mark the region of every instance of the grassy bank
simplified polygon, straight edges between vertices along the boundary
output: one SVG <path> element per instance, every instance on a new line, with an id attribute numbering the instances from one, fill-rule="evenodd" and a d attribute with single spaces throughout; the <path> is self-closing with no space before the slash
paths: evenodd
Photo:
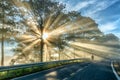
<path id="1" fill-rule="evenodd" d="M 41 71 L 46 70 L 52 68 L 58 67 L 64 65 L 75 63 L 80 63 L 81 61 L 81 63 L 85 61 L 83 60 L 73 60 L 71 61 L 66 62 L 62 62 L 50 63 L 52 62 L 39 66 L 41 65 L 35 65 L 28 67 L 24 68 L 20 68 L 14 69 L 8 71 L 8 70 L 1 71 L 0 74 L 0 80 L 7 80 L 17 77 L 29 74 Z"/>

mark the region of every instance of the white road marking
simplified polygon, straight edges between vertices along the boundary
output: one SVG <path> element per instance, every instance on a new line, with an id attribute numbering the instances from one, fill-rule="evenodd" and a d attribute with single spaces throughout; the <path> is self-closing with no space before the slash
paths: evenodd
<path id="1" fill-rule="evenodd" d="M 116 76 L 117 80 L 120 80 L 120 78 L 115 70 L 113 66 L 113 62 L 111 62 L 111 66 L 114 74 Z"/>
<path id="2" fill-rule="evenodd" d="M 75 72 L 78 72 L 82 70 L 83 69 L 80 69 Z"/>
<path id="3" fill-rule="evenodd" d="M 74 73 L 69 74 L 72 76 L 76 74 Z"/>
<path id="4" fill-rule="evenodd" d="M 67 80 L 68 78 L 67 77 L 62 80 Z"/>

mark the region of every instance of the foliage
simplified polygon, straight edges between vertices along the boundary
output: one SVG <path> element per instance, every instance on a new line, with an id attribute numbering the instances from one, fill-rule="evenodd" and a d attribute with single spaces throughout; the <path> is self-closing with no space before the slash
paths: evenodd
<path id="1" fill-rule="evenodd" d="M 21 31 L 21 33 L 15 37 L 16 40 L 19 44 L 17 48 L 13 50 L 16 52 L 16 53 L 12 60 L 11 59 L 12 64 L 13 64 L 18 61 L 19 61 L 19 59 L 26 63 L 25 60 L 28 62 L 34 62 L 37 61 L 29 56 L 34 55 L 36 58 L 41 56 L 39 51 L 41 51 L 40 48 L 44 47 L 42 52 L 45 54 L 46 53 L 51 56 L 49 56 L 50 59 L 52 54 L 56 53 L 55 48 L 57 48 L 58 53 L 63 51 L 66 46 L 69 46 L 70 48 L 69 42 L 79 40 L 79 41 L 84 40 L 91 41 L 91 39 L 99 37 L 102 33 L 98 28 L 98 26 L 95 22 L 95 21 L 88 17 L 82 17 L 80 13 L 75 11 L 67 12 L 64 10 L 65 6 L 66 5 L 61 4 L 61 3 L 50 0 L 28 0 L 30 1 L 25 0 L 17 1 L 12 0 L 7 2 L 12 2 L 13 8 L 14 9 L 15 9 L 17 13 L 15 15 L 14 12 L 12 16 L 14 19 L 16 15 L 18 17 L 21 19 L 17 21 L 14 21 L 11 23 L 18 22 L 14 24 L 19 26 L 17 27 L 23 27 L 18 29 L 18 31 Z M 45 40 L 43 40 L 42 35 L 44 35 L 44 33 L 48 33 L 49 37 Z M 10 21 L 12 21 L 11 20 L 7 20 Z M 40 46 L 41 45 L 43 46 Z"/>

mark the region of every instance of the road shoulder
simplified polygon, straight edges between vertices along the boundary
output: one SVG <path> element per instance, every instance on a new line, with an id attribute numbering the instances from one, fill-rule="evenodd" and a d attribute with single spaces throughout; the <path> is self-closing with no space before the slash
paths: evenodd
<path id="1" fill-rule="evenodd" d="M 117 80 L 120 80 L 120 78 L 115 69 L 113 66 L 113 62 L 111 62 L 111 66 L 114 74 L 116 76 Z"/>

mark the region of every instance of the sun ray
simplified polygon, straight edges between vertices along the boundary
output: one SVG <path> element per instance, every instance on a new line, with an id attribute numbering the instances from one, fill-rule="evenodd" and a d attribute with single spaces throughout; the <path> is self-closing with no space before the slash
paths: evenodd
<path id="1" fill-rule="evenodd" d="M 74 47 L 71 47 L 69 46 L 69 48 L 66 48 L 67 53 L 69 53 L 71 57 L 74 58 L 75 50 L 74 50 Z M 70 53 L 69 53 L 70 52 Z"/>
<path id="2" fill-rule="evenodd" d="M 54 29 L 58 26 L 57 25 L 60 21 L 63 16 L 63 14 L 61 12 L 56 18 L 52 24 L 53 27 L 54 25 L 53 29 Z"/>
<path id="3" fill-rule="evenodd" d="M 28 26 L 28 28 L 29 26 L 31 30 L 35 33 L 37 34 L 35 35 L 41 35 L 41 34 L 37 26 L 38 26 L 37 23 L 37 21 L 33 18 L 28 18 L 28 20 L 25 20 L 25 22 Z"/>
<path id="4" fill-rule="evenodd" d="M 89 23 L 83 25 L 79 25 L 77 26 L 73 23 L 68 22 L 68 23 L 62 25 L 50 32 L 50 36 L 51 35 L 55 33 L 59 33 L 56 35 L 60 35 L 67 32 L 72 32 L 79 29 L 79 28 L 84 27 L 88 27 L 88 28 L 84 29 L 86 30 L 82 30 L 79 32 L 84 32 L 89 31 L 96 30 L 96 28 L 89 28 L 89 26 L 89 25 L 93 23 L 89 22 Z M 70 28 L 67 28 L 68 27 Z"/>
<path id="5" fill-rule="evenodd" d="M 20 11 L 23 16 L 26 16 L 26 15 L 29 16 L 27 19 L 27 20 L 24 20 L 24 23 L 27 24 L 32 29 L 32 31 L 36 33 L 36 35 L 40 35 L 40 31 L 38 30 L 38 28 L 37 28 L 37 21 L 35 20 L 35 18 L 34 18 L 35 16 L 32 14 L 31 10 L 32 11 L 32 10 L 29 4 L 28 3 L 24 3 L 20 1 L 15 1 L 15 0 L 12 0 L 13 4 L 15 4 Z M 21 8 L 24 8 L 24 9 L 21 9 Z M 31 12 L 31 15 L 29 14 Z M 33 16 L 34 16 L 34 17 Z"/>
<path id="6" fill-rule="evenodd" d="M 49 61 L 49 56 L 48 45 L 46 43 L 44 46 L 45 56 L 44 60 L 45 58 L 46 60 L 44 61 Z"/>
<path id="7" fill-rule="evenodd" d="M 97 54 L 100 56 L 101 55 L 108 55 L 108 57 L 117 57 L 119 55 L 118 52 L 115 52 L 117 51 L 112 48 L 101 45 L 91 44 L 87 43 L 73 42 L 69 44 L 72 46 L 77 46 L 81 48 L 85 48 L 84 52 L 85 51 L 87 51 L 87 49 L 91 52 L 93 52 L 98 51 L 94 54 L 98 55 Z"/>
<path id="8" fill-rule="evenodd" d="M 52 15 L 50 15 L 48 19 L 45 23 L 44 30 L 48 29 L 52 21 Z"/>
<path id="9" fill-rule="evenodd" d="M 16 38 L 21 41 L 29 39 L 33 39 L 31 38 L 36 39 L 36 37 L 31 35 L 24 35 L 26 34 L 19 36 Z"/>
<path id="10" fill-rule="evenodd" d="M 30 39 L 29 39 L 21 41 L 21 43 L 28 43 L 33 41 L 36 40 L 32 38 Z"/>
<path id="11" fill-rule="evenodd" d="M 60 52 L 58 44 L 59 44 L 59 40 L 57 43 L 57 41 L 60 37 L 62 40 L 61 36 L 69 39 L 69 37 L 73 36 L 72 39 L 74 38 L 74 42 L 67 43 L 67 45 L 63 47 L 65 47 L 61 52 L 65 51 L 64 52 L 63 55 L 68 57 L 66 58 L 73 58 L 74 55 L 79 55 L 79 53 L 83 52 L 90 54 L 94 53 L 95 54 L 104 56 L 109 54 L 109 58 L 112 55 L 117 54 L 111 51 L 115 51 L 112 48 L 104 46 L 93 44 L 89 44 L 89 41 L 92 42 L 92 40 L 89 40 L 96 37 L 94 36 L 99 36 L 100 35 L 96 33 L 98 30 L 99 29 L 95 26 L 98 25 L 93 21 L 91 21 L 91 19 L 87 17 L 85 17 L 85 18 L 81 16 L 80 18 L 73 15 L 73 16 L 66 13 L 60 12 L 62 13 L 57 13 L 51 12 L 50 15 L 47 15 L 47 19 L 45 16 L 46 19 L 43 19 L 43 23 L 45 24 L 42 24 L 43 30 L 43 34 L 40 24 L 41 24 L 38 19 L 39 17 L 35 15 L 32 6 L 28 3 L 20 0 L 14 1 L 16 0 L 12 0 L 13 3 L 17 8 L 20 12 L 20 13 L 23 17 L 23 22 L 20 23 L 26 27 L 26 31 L 24 34 L 17 37 L 17 40 L 21 43 L 25 45 L 24 47 L 25 47 L 22 51 L 22 53 L 27 54 L 28 52 L 26 51 L 29 51 L 34 48 L 36 50 L 32 53 L 40 53 L 38 49 L 42 43 L 43 40 L 43 42 L 44 48 L 43 46 L 44 51 L 43 52 L 45 56 L 46 61 L 48 61 L 47 57 L 49 57 L 49 61 L 52 56 L 51 55 L 57 54 Z M 82 40 L 85 40 L 81 38 L 80 37 L 79 35 L 82 35 L 82 33 L 84 38 L 88 37 L 90 39 L 85 41 L 87 42 L 86 43 L 82 43 Z M 68 37 L 64 36 L 65 33 L 65 36 L 67 33 Z M 95 53 L 96 52 L 94 51 L 98 52 L 99 53 Z M 44 17 L 43 15 L 40 16 Z M 87 33 L 92 32 L 89 34 Z M 40 21 L 42 19 L 41 17 Z M 77 37 L 76 37 L 77 35 L 79 36 Z M 54 49 L 57 48 L 57 50 Z M 75 50 L 76 52 L 73 51 Z M 94 33 L 92 33 L 93 31 Z M 67 42 L 67 40 L 65 41 Z M 68 47 L 70 48 L 67 48 Z M 93 52 L 92 51 L 93 49 Z"/>
<path id="12" fill-rule="evenodd" d="M 51 55 L 52 53 L 51 52 L 52 48 L 51 47 L 47 45 L 47 49 L 48 55 L 47 53 L 48 57 L 48 61 L 51 61 Z"/>
<path id="13" fill-rule="evenodd" d="M 74 27 L 74 24 L 78 23 L 82 25 L 84 27 L 89 26 L 87 25 L 93 24 L 91 22 L 83 23 L 85 19 L 80 19 L 82 20 L 73 21 L 75 22 L 69 21 L 65 22 L 65 23 L 58 26 L 56 26 L 55 30 L 58 29 L 59 31 L 59 28 L 63 28 L 64 27 L 73 25 Z M 60 15 L 60 19 L 62 16 L 64 15 Z M 73 29 L 72 30 L 75 28 L 73 27 L 72 26 Z M 80 27 L 80 25 L 77 26 Z M 58 19 L 59 21 L 59 16 Z M 82 22 L 82 23 L 81 24 L 81 22 Z"/>
<path id="14" fill-rule="evenodd" d="M 35 46 L 33 45 L 35 45 L 39 42 L 41 41 L 38 39 L 34 41 L 24 49 L 23 49 L 22 53 L 23 51 L 23 53 L 29 50 L 33 47 Z"/>

